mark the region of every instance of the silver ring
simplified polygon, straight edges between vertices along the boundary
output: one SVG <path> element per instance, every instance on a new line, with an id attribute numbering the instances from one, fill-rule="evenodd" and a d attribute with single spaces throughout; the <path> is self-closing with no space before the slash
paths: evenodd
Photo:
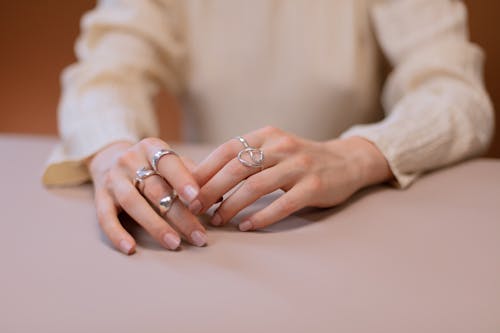
<path id="1" fill-rule="evenodd" d="M 165 216 L 166 212 L 167 214 L 174 202 L 177 197 L 177 194 L 175 190 L 173 190 L 171 194 L 166 196 L 161 199 L 159 205 L 159 209 L 160 215 Z"/>
<path id="2" fill-rule="evenodd" d="M 238 153 L 237 157 L 240 163 L 242 163 L 244 166 L 251 167 L 263 168 L 264 154 L 262 150 L 254 147 L 251 147 L 245 139 L 241 136 L 237 136 L 236 139 L 240 141 L 244 148 Z"/>
<path id="3" fill-rule="evenodd" d="M 159 172 L 158 167 L 159 160 L 164 156 L 171 154 L 177 156 L 178 156 L 177 153 L 172 150 L 168 149 L 161 149 L 154 154 L 151 165 L 152 165 L 154 171 L 158 173 Z"/>
<path id="4" fill-rule="evenodd" d="M 142 167 L 136 171 L 136 176 L 134 180 L 134 185 L 141 193 L 143 192 L 143 188 L 141 188 L 144 183 L 144 180 L 149 177 L 155 175 L 159 175 L 157 172 L 151 169 L 147 169 L 146 167 Z"/>

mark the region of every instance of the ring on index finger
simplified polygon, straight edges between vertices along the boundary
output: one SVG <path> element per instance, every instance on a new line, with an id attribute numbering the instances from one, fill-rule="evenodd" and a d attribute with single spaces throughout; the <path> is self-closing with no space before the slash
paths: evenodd
<path id="1" fill-rule="evenodd" d="M 144 183 L 145 179 L 151 176 L 158 175 L 159 177 L 159 173 L 154 170 L 150 169 L 145 168 L 147 167 L 142 167 L 136 171 L 136 176 L 134 180 L 134 185 L 139 191 L 139 192 L 143 193 L 144 187 Z"/>
<path id="2" fill-rule="evenodd" d="M 243 149 L 239 151 L 237 157 L 240 163 L 248 167 L 254 167 L 262 169 L 264 160 L 264 154 L 261 149 L 250 146 L 246 140 L 241 136 L 237 136 L 236 139 L 240 141 L 243 145 Z"/>

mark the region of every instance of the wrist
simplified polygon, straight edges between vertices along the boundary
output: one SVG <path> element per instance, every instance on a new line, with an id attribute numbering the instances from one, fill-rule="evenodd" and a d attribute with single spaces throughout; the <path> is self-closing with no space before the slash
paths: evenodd
<path id="1" fill-rule="evenodd" d="M 84 162 L 92 177 L 97 174 L 102 173 L 103 169 L 107 169 L 107 165 L 112 161 L 120 154 L 124 151 L 130 148 L 133 144 L 127 141 L 116 141 L 105 146 L 87 158 Z"/>
<path id="2" fill-rule="evenodd" d="M 333 140 L 329 142 L 329 146 L 337 150 L 340 145 L 342 148 L 342 153 L 346 158 L 350 167 L 352 166 L 353 174 L 359 187 L 360 188 L 385 182 L 393 178 L 393 174 L 385 157 L 379 149 L 370 141 L 358 136 L 354 136 L 349 138 Z"/>

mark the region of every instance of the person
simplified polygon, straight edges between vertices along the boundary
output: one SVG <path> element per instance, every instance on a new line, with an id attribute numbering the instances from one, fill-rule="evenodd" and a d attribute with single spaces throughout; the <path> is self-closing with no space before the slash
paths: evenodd
<path id="1" fill-rule="evenodd" d="M 197 217 L 222 199 L 211 219 L 213 225 L 224 225 L 243 209 L 264 195 L 280 189 L 285 192 L 265 208 L 246 217 L 238 226 L 241 231 L 257 230 L 274 223 L 306 206 L 329 207 L 342 203 L 361 188 L 389 181 L 399 188 L 406 188 L 423 172 L 481 154 L 487 148 L 493 133 L 493 108 L 483 83 L 483 51 L 468 40 L 467 9 L 460 0 L 300 0 L 296 1 L 262 0 L 247 1 L 239 0 L 102 0 L 82 21 L 82 33 L 76 45 L 77 63 L 65 70 L 62 77 L 63 90 L 59 110 L 59 124 L 62 141 L 54 151 L 43 178 L 46 185 L 75 185 L 92 179 L 95 190 L 95 203 L 100 226 L 116 248 L 127 254 L 135 252 L 136 242 L 119 222 L 118 213 L 124 210 L 161 244 L 170 251 L 178 248 L 182 238 L 198 247 L 207 244 L 207 232 Z M 222 144 L 197 166 L 172 151 L 167 143 L 159 139 L 153 99 L 159 89 L 166 88 L 177 96 L 185 111 L 186 139 Z M 381 90 L 384 60 L 392 69 Z M 235 192 L 227 193 L 240 183 Z"/>

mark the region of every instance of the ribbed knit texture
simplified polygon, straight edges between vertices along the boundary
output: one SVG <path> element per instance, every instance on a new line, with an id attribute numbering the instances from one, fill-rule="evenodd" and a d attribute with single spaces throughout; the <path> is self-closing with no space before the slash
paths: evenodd
<path id="1" fill-rule="evenodd" d="M 493 108 L 483 85 L 483 51 L 468 41 L 466 9 L 462 2 L 449 0 L 401 0 L 397 1 L 323 0 L 274 1 L 266 0 L 186 0 L 182 1 L 152 0 L 99 0 L 97 8 L 82 19 L 82 32 L 76 47 L 78 62 L 65 70 L 62 78 L 63 92 L 59 108 L 60 145 L 54 150 L 44 176 L 44 184 L 77 184 L 90 179 L 82 161 L 111 142 L 122 140 L 136 142 L 144 137 L 159 135 L 152 100 L 158 89 L 163 87 L 179 93 L 190 118 L 199 128 L 193 127 L 192 137 L 216 143 L 268 123 L 312 139 L 321 140 L 338 137 L 361 136 L 373 142 L 386 157 L 400 187 L 406 187 L 423 172 L 479 154 L 487 148 L 493 132 Z M 387 80 L 380 98 L 386 117 L 374 123 L 380 116 L 377 110 L 379 61 L 376 41 L 394 68 Z"/>
<path id="2" fill-rule="evenodd" d="M 388 79 L 383 94 L 383 103 L 387 118 L 376 124 L 354 126 L 341 137 L 361 136 L 375 143 L 385 156 L 400 186 L 405 188 L 422 172 L 458 161 L 465 158 L 480 154 L 487 147 L 493 132 L 492 105 L 484 89 L 482 81 L 482 66 L 484 56 L 478 47 L 468 42 L 466 12 L 465 6 L 461 2 L 444 0 L 403 0 L 376 5 L 373 10 L 374 23 L 381 46 L 395 68 Z"/>

